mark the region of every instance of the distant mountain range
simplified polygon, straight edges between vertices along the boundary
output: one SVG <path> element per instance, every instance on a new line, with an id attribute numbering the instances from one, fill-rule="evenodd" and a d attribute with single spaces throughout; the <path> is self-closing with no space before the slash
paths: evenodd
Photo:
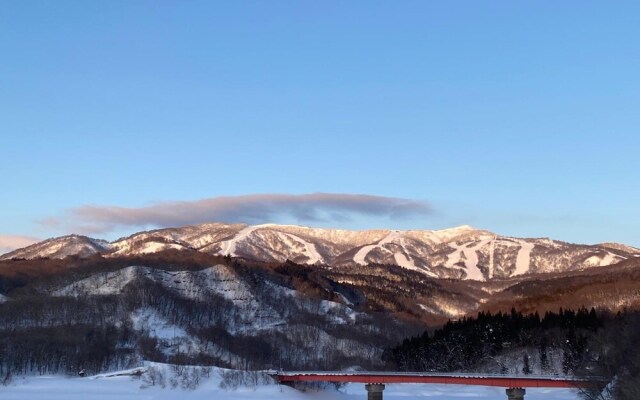
<path id="1" fill-rule="evenodd" d="M 573 244 L 546 238 L 528 239 L 501 236 L 487 231 L 465 226 L 441 230 L 370 230 L 358 231 L 312 228 L 299 226 L 270 224 L 256 225 L 211 223 L 179 228 L 171 228 L 140 232 L 112 242 L 76 235 L 65 236 L 46 240 L 2 255 L 0 260 L 19 259 L 82 257 L 100 254 L 106 257 L 116 257 L 149 254 L 171 249 L 197 251 L 209 254 L 235 257 L 264 262 L 283 262 L 288 260 L 301 264 L 351 267 L 372 264 L 391 264 L 419 272 L 431 278 L 446 278 L 484 281 L 507 278 L 533 273 L 567 272 L 610 265 L 640 256 L 640 249 L 616 243 L 606 243 L 594 245 Z"/>

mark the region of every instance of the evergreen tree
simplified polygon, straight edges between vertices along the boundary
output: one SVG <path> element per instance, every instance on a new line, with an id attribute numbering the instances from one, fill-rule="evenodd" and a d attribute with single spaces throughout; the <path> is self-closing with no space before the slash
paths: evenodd
<path id="1" fill-rule="evenodd" d="M 532 373 L 532 371 L 530 367 L 530 362 L 528 354 L 524 354 L 522 372 L 527 375 Z"/>
<path id="2" fill-rule="evenodd" d="M 541 372 L 544 373 L 548 372 L 550 369 L 547 351 L 548 345 L 548 340 L 546 336 L 545 336 L 541 339 L 539 348 L 540 354 L 540 360 Z"/>

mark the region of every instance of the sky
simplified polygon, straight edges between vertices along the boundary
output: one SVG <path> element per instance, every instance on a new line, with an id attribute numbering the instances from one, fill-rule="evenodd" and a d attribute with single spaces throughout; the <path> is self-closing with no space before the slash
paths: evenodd
<path id="1" fill-rule="evenodd" d="M 636 1 L 487 1 L 159 1 L 39 1 L 7 0 L 0 7 L 0 239 L 0 249 L 11 249 L 39 239 L 75 232 L 110 240 L 143 229 L 205 222 L 292 223 L 310 226 L 346 228 L 438 229 L 467 224 L 511 237 L 548 237 L 578 243 L 621 242 L 640 247 L 640 111 L 640 3 Z"/>

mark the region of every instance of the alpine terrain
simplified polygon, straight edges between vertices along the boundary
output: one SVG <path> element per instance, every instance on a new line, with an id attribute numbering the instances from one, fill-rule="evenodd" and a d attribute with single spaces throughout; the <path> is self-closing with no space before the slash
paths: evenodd
<path id="1" fill-rule="evenodd" d="M 257 225 L 211 223 L 199 225 L 141 232 L 112 242 L 76 235 L 53 238 L 0 256 L 0 260 L 16 259 L 59 258 L 70 256 L 84 257 L 95 254 L 111 257 L 139 255 L 159 252 L 165 250 L 196 250 L 205 254 L 228 256 L 263 262 L 283 262 L 288 260 L 299 264 L 340 266 L 364 266 L 370 264 L 396 265 L 432 277 L 483 281 L 506 278 L 535 273 L 565 272 L 610 265 L 640 256 L 640 249 L 613 243 L 590 245 L 573 244 L 546 238 L 527 239 L 501 236 L 488 231 L 465 226 L 441 230 L 376 230 L 354 231 L 271 224 Z"/>

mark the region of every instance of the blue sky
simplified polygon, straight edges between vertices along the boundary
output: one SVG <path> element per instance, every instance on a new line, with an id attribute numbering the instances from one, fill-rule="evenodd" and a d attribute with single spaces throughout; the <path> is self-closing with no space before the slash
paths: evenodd
<path id="1" fill-rule="evenodd" d="M 362 229 L 375 227 L 433 229 L 468 224 L 507 235 L 531 237 L 547 236 L 573 242 L 620 241 L 640 247 L 639 131 L 640 127 L 640 3 L 589 1 L 484 2 L 376 1 L 109 1 L 4 1 L 0 10 L 0 119 L 2 196 L 0 200 L 0 236 L 50 237 L 82 228 L 95 236 L 111 238 L 154 225 L 147 220 L 87 230 L 96 217 L 77 212 L 82 208 L 144 210 L 159 204 L 170 209 L 175 202 L 195 202 L 222 197 L 244 200 L 270 194 L 289 195 L 265 216 L 272 222 Z M 316 192 L 344 197 L 363 193 L 390 202 L 418 202 L 425 206 L 417 212 L 398 215 L 386 207 L 362 210 L 341 204 L 313 203 L 314 219 L 290 210 Z M 247 216 L 233 214 L 241 223 Z"/>

